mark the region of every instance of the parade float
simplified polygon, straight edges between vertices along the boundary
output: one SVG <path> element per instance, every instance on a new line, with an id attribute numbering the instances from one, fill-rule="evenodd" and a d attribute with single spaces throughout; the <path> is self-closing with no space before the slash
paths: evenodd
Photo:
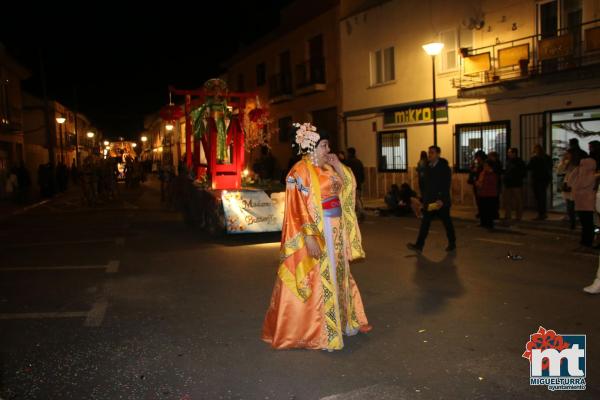
<path id="1" fill-rule="evenodd" d="M 223 232 L 235 234 L 281 231 L 284 208 L 284 187 L 262 186 L 253 180 L 246 166 L 246 155 L 259 146 L 268 146 L 271 130 L 271 123 L 268 110 L 262 107 L 257 94 L 249 92 L 230 92 L 222 79 L 211 79 L 199 90 L 182 90 L 170 87 L 171 95 L 185 97 L 184 110 L 172 104 L 163 108 L 160 115 L 167 123 L 181 118 L 181 113 L 185 114 L 185 153 L 182 157 L 184 168 L 180 168 L 179 174 L 185 173 L 190 178 L 184 191 L 182 206 L 186 222 L 214 234 Z"/>

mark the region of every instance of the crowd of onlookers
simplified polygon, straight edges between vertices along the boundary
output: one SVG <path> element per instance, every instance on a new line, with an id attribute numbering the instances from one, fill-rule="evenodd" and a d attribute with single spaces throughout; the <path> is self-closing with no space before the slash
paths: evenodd
<path id="1" fill-rule="evenodd" d="M 80 190 L 82 203 L 89 206 L 114 200 L 120 197 L 117 182 L 120 180 L 124 181 L 127 187 L 137 187 L 141 181 L 145 180 L 146 173 L 144 164 L 130 157 L 123 160 L 112 157 L 103 158 L 96 155 L 89 155 L 82 160 L 79 168 L 74 160 L 70 166 L 61 160 L 54 166 L 50 163 L 40 164 L 37 170 L 37 182 L 39 189 L 39 198 L 51 198 L 57 194 L 66 192 L 70 186 L 76 187 Z M 7 173 L 0 173 L 0 182 L 2 186 L 0 192 L 0 198 L 19 204 L 26 204 L 38 198 L 32 191 L 32 181 L 30 173 L 24 163 L 20 164 L 9 169 Z"/>
<path id="2" fill-rule="evenodd" d="M 558 178 L 559 191 L 563 197 L 566 207 L 566 213 L 570 228 L 575 230 L 578 220 L 581 227 L 581 246 L 587 248 L 594 247 L 595 228 L 594 219 L 595 214 L 600 215 L 600 194 L 597 189 L 600 178 L 600 141 L 591 141 L 587 152 L 580 147 L 578 139 L 574 137 L 555 168 L 552 158 L 546 153 L 541 145 L 536 145 L 528 162 L 523 161 L 516 148 L 508 148 L 505 166 L 499 154 L 493 151 L 488 153 L 480 150 L 475 153 L 470 167 L 467 181 L 472 187 L 476 208 L 476 216 L 483 228 L 493 229 L 497 221 L 506 226 L 522 220 L 524 209 L 523 196 L 526 182 L 528 181 L 535 200 L 537 215 L 535 221 L 547 220 L 547 193 L 555 171 Z M 399 215 L 411 214 L 415 212 L 411 199 L 419 196 L 407 182 L 400 185 L 393 184 L 385 197 L 386 209 L 380 211 Z M 424 172 L 428 164 L 427 153 L 422 152 L 416 170 L 419 188 L 423 187 Z"/>

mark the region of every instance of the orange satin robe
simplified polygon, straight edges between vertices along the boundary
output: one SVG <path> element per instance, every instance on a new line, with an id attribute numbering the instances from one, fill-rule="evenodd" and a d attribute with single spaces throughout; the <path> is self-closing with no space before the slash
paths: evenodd
<path id="1" fill-rule="evenodd" d="M 343 348 L 342 335 L 353 335 L 368 323 L 358 288 L 350 272 L 349 260 L 364 256 L 360 241 L 360 234 L 354 213 L 355 180 L 350 170 L 344 167 L 344 176 L 340 177 L 331 167 L 317 168 L 306 158 L 296 164 L 287 177 L 286 206 L 282 235 L 280 267 L 263 326 L 262 339 L 276 349 L 299 348 L 337 350 Z M 321 201 L 334 196 L 340 197 L 343 214 L 338 217 L 327 217 L 322 209 Z M 322 257 L 318 260 L 310 258 L 304 245 L 305 235 L 314 235 L 322 248 Z"/>

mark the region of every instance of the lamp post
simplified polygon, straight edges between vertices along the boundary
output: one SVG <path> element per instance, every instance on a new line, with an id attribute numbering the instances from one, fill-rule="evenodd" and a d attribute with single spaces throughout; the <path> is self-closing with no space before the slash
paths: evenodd
<path id="1" fill-rule="evenodd" d="M 427 54 L 431 56 L 432 62 L 432 71 L 433 93 L 433 103 L 432 107 L 434 132 L 433 135 L 434 145 L 437 146 L 437 110 L 436 87 L 435 59 L 436 55 L 440 54 L 444 46 L 443 43 L 436 42 L 432 42 L 424 45 L 422 47 Z"/>
<path id="2" fill-rule="evenodd" d="M 90 153 L 93 148 L 94 146 L 94 141 L 95 133 L 91 131 L 89 131 L 86 133 L 86 137 L 87 136 L 90 149 Z"/>
<path id="3" fill-rule="evenodd" d="M 65 117 L 61 116 L 60 117 L 56 117 L 56 121 L 59 125 L 59 129 L 60 147 L 60 158 L 61 162 L 64 162 L 63 140 L 63 124 L 65 123 L 66 119 Z"/>

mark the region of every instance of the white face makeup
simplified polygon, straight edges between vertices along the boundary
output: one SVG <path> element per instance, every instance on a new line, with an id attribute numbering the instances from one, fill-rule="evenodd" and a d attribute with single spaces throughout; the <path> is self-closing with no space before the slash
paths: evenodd
<path id="1" fill-rule="evenodd" d="M 325 139 L 320 141 L 315 150 L 314 154 L 316 163 L 320 166 L 324 164 L 326 160 L 326 156 L 330 153 L 329 142 Z"/>

